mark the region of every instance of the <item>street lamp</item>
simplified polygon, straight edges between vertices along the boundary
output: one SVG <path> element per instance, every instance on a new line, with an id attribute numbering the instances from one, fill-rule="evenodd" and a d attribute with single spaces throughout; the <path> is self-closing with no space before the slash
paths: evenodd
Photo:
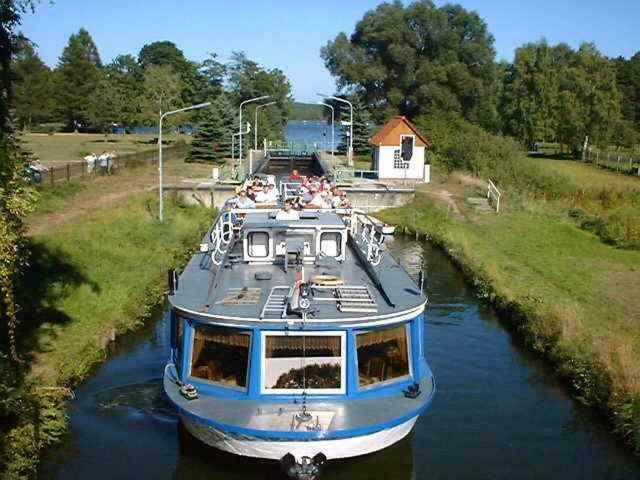
<path id="1" fill-rule="evenodd" d="M 317 103 L 331 109 L 331 146 L 332 160 L 335 167 L 334 145 L 334 107 L 330 104 L 320 101 Z"/>
<path id="2" fill-rule="evenodd" d="M 339 102 L 348 104 L 350 108 L 350 120 L 349 125 L 350 129 L 349 136 L 349 143 L 348 152 L 347 156 L 348 166 L 352 166 L 353 162 L 353 107 L 352 103 L 345 99 L 334 96 L 331 96 L 320 93 L 316 94 L 327 99 L 331 99 Z"/>
<path id="3" fill-rule="evenodd" d="M 209 107 L 212 102 L 207 102 L 163 113 L 160 111 L 158 140 L 159 150 L 158 156 L 159 168 L 159 218 L 160 222 L 163 222 L 163 160 L 162 125 L 165 117 L 191 110 Z"/>
<path id="4" fill-rule="evenodd" d="M 270 98 L 270 95 L 266 95 L 257 97 L 246 100 L 240 103 L 239 110 L 239 127 L 238 131 L 239 139 L 239 147 L 240 157 L 242 157 L 242 133 L 241 135 L 242 127 L 242 108 L 245 104 Z"/>
<path id="5" fill-rule="evenodd" d="M 271 102 L 267 103 L 256 106 L 255 112 L 254 129 L 254 150 L 257 150 L 258 130 L 258 110 L 263 107 L 265 107 L 276 104 L 276 100 Z"/>

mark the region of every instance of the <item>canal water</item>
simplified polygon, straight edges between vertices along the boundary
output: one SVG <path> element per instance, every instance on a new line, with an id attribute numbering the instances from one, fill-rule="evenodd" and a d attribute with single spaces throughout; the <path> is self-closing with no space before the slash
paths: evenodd
<path id="1" fill-rule="evenodd" d="M 425 287 L 430 300 L 426 316 L 426 353 L 437 379 L 438 390 L 430 410 L 419 419 L 411 436 L 397 445 L 376 454 L 330 464 L 323 479 L 547 479 L 640 479 L 640 464 L 608 433 L 607 428 L 591 411 L 571 401 L 546 368 L 520 348 L 491 312 L 479 303 L 447 257 L 430 245 L 398 237 L 388 243 L 390 250 L 414 276 L 424 266 L 428 275 Z M 137 478 L 170 479 L 282 479 L 278 464 L 231 457 L 199 444 L 180 433 L 177 418 L 162 393 L 161 376 L 169 347 L 166 313 L 145 330 L 118 340 L 108 361 L 79 389 L 69 411 L 71 430 L 63 445 L 51 453 L 42 478 L 111 480 Z"/>

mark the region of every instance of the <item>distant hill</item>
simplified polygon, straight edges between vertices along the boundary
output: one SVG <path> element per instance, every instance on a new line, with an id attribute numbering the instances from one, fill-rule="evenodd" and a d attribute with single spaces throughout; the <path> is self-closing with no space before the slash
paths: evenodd
<path id="1" fill-rule="evenodd" d="M 288 120 L 324 120 L 324 112 L 323 114 L 324 107 L 320 105 L 297 102 L 294 102 L 292 107 L 291 114 Z"/>

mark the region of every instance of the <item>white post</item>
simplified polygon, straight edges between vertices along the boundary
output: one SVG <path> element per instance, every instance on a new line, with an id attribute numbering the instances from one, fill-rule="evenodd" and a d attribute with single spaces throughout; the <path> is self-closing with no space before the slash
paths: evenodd
<path id="1" fill-rule="evenodd" d="M 330 104 L 323 102 L 319 102 L 319 104 L 323 105 L 331 109 L 331 146 L 332 162 L 334 167 L 335 167 L 335 163 L 334 142 L 335 138 L 334 133 L 334 107 Z"/>
<path id="2" fill-rule="evenodd" d="M 350 108 L 350 122 L 349 143 L 347 157 L 348 166 L 353 166 L 353 106 L 351 102 L 345 99 L 334 96 L 329 96 L 319 93 L 317 94 L 321 96 L 330 99 L 336 100 L 336 101 L 348 104 Z"/>

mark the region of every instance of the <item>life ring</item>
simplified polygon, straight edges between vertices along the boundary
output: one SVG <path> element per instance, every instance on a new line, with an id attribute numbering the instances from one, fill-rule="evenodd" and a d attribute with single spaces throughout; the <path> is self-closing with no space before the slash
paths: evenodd
<path id="1" fill-rule="evenodd" d="M 327 286 L 339 286 L 344 285 L 344 280 L 340 277 L 332 275 L 317 275 L 313 277 L 312 282 L 313 284 Z"/>

